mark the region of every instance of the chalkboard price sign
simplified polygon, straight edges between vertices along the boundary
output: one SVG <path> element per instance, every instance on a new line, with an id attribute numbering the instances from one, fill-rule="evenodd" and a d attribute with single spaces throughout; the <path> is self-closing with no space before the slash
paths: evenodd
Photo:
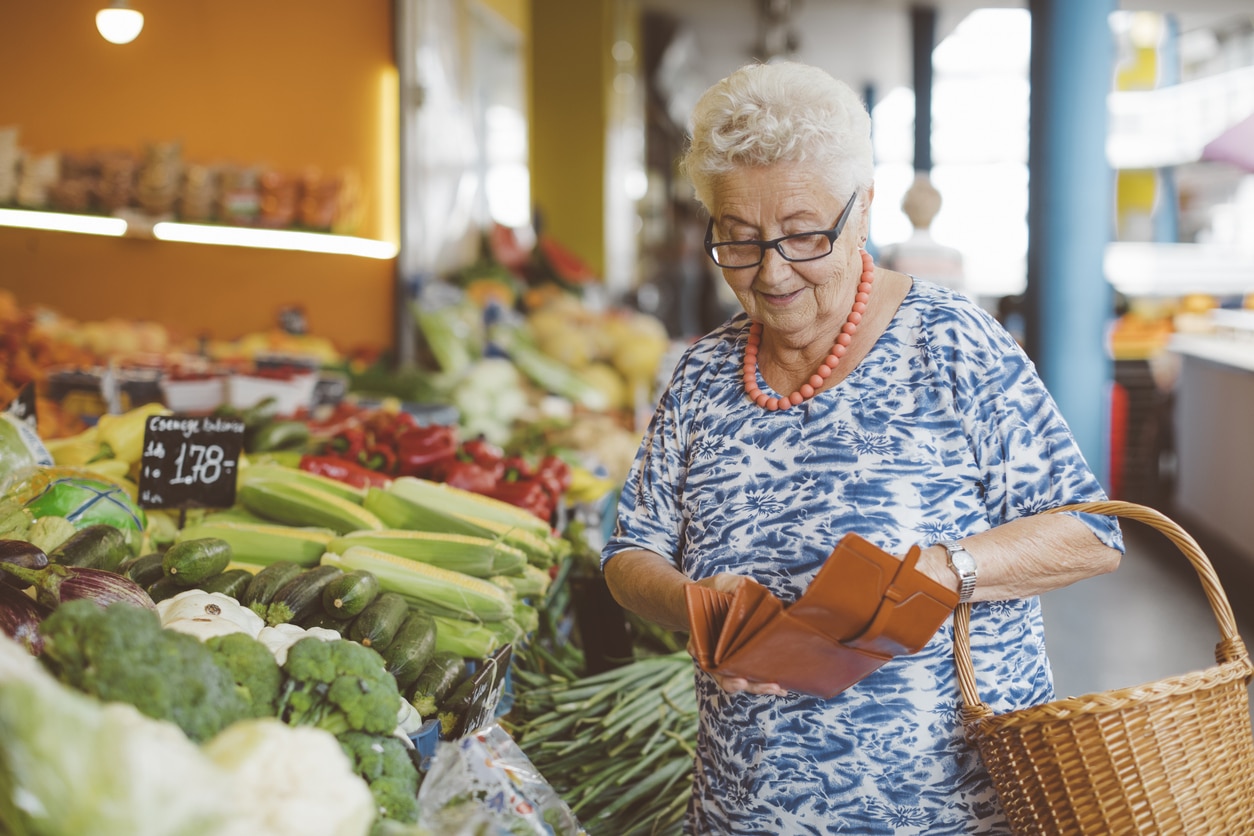
<path id="1" fill-rule="evenodd" d="M 146 509 L 180 509 L 190 507 L 225 508 L 234 504 L 239 457 L 243 448 L 244 423 L 237 419 L 202 416 L 163 415 L 150 417 L 146 424 L 142 457 L 140 465 L 139 504 Z"/>

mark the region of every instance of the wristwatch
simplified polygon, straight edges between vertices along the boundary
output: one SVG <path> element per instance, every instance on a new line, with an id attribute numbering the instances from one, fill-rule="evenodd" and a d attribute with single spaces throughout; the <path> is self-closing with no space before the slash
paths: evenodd
<path id="1" fill-rule="evenodd" d="M 976 585 L 978 574 L 977 566 L 973 557 L 958 541 L 945 541 L 937 544 L 947 549 L 948 557 L 948 564 L 958 577 L 960 582 L 959 595 L 959 604 L 970 601 Z"/>

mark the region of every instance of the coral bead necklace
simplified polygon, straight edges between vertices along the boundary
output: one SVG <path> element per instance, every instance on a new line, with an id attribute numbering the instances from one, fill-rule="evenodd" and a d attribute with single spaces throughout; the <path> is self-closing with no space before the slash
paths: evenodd
<path id="1" fill-rule="evenodd" d="M 743 378 L 746 393 L 757 405 L 769 411 L 783 410 L 797 405 L 814 396 L 831 374 L 847 351 L 866 311 L 874 278 L 874 263 L 870 254 L 863 250 L 861 254 L 863 268 L 852 308 L 835 341 L 831 351 L 807 382 L 786 397 L 776 398 L 766 394 L 757 386 L 757 357 L 761 340 L 762 324 L 756 321 L 751 324 L 744 355 Z"/>

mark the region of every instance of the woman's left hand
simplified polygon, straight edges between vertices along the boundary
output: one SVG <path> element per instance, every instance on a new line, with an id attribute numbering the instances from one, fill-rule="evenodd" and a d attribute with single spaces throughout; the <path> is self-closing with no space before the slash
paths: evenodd
<path id="1" fill-rule="evenodd" d="M 716 673 L 710 673 L 722 690 L 731 693 L 743 692 L 760 695 L 787 696 L 789 692 L 777 683 L 765 683 L 752 681 L 741 677 L 727 676 L 722 676 Z"/>
<path id="2" fill-rule="evenodd" d="M 786 696 L 788 691 L 775 683 L 758 682 L 735 676 L 726 676 L 710 672 L 721 689 L 729 693 L 741 692 L 780 696 Z M 745 577 L 734 573 L 720 573 L 697 582 L 698 584 L 721 591 L 733 594 Z M 695 648 L 690 637 L 687 648 L 688 653 L 696 657 Z"/>

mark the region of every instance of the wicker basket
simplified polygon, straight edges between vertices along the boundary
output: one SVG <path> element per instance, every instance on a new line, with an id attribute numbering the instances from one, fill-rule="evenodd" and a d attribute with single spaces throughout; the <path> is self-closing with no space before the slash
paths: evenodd
<path id="1" fill-rule="evenodd" d="M 1115 834 L 1195 834 L 1199 836 L 1230 836 L 1254 833 L 1254 734 L 1251 729 L 1248 687 L 1254 668 L 1237 630 L 1233 613 L 1211 564 L 1196 542 L 1173 521 L 1148 507 L 1115 501 L 1078 504 L 1055 509 L 1115 516 L 1143 522 L 1165 534 L 1189 559 L 1202 583 L 1221 633 L 1214 667 L 1133 687 L 1066 699 L 996 715 L 979 697 L 970 653 L 969 604 L 955 611 L 954 651 L 963 703 L 962 718 L 968 738 L 979 751 L 1015 833 L 1048 836 L 1111 836 Z"/>

